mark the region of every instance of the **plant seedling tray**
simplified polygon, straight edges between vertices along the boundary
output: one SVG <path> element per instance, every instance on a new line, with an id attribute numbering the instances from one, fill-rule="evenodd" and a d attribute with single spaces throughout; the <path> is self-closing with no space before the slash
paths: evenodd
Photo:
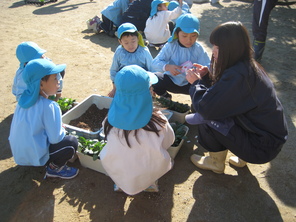
<path id="1" fill-rule="evenodd" d="M 94 94 L 88 97 L 81 102 L 76 106 L 67 112 L 62 116 L 62 120 L 67 131 L 71 132 L 74 131 L 79 132 L 80 135 L 86 138 L 97 139 L 99 139 L 99 133 L 101 132 L 102 128 L 97 131 L 93 132 L 92 131 L 83 129 L 75 126 L 69 125 L 70 121 L 78 118 L 87 111 L 89 107 L 93 104 L 95 104 L 96 105 L 98 109 L 109 109 L 113 98 Z"/>

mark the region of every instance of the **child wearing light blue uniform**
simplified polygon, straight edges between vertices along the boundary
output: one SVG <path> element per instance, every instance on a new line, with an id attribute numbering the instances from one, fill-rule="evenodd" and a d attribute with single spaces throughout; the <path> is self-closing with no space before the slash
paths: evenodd
<path id="1" fill-rule="evenodd" d="M 172 2 L 171 0 L 168 6 L 168 10 L 171 11 L 178 7 L 179 7 L 179 3 L 177 1 L 173 0 Z M 190 11 L 190 8 L 188 4 L 184 1 L 183 0 L 182 9 L 182 14 L 188 13 L 192 13 Z"/>
<path id="2" fill-rule="evenodd" d="M 53 95 L 59 87 L 59 82 L 57 78 L 57 74 L 64 70 L 66 66 L 65 64 L 57 65 L 46 59 L 34 59 L 27 64 L 23 72 L 23 80 L 28 85 L 20 97 L 13 116 L 10 130 L 9 141 L 14 159 L 17 164 L 25 166 L 42 166 L 46 165 L 46 176 L 51 177 L 57 177 L 65 179 L 70 179 L 74 177 L 78 174 L 78 169 L 66 165 L 67 161 L 71 159 L 76 152 L 78 144 L 76 137 L 72 136 L 66 136 L 65 130 L 62 126 L 61 110 L 58 104 L 54 101 L 48 99 L 48 96 Z"/>
<path id="3" fill-rule="evenodd" d="M 121 23 L 123 13 L 128 9 L 129 5 L 133 0 L 115 0 L 114 2 L 109 5 L 101 11 L 102 16 L 102 20 L 97 16 L 87 21 L 87 24 L 89 29 L 93 29 L 96 33 L 100 33 L 102 30 L 110 36 L 113 37 L 116 35 L 114 35 L 115 31 L 113 30 L 113 26 L 119 27 Z"/>
<path id="4" fill-rule="evenodd" d="M 186 13 L 180 16 L 176 21 L 176 26 L 171 36 L 158 55 L 152 60 L 152 69 L 157 72 L 157 75 L 159 79 L 158 83 L 153 85 L 154 91 L 157 95 L 170 99 L 173 97 L 167 91 L 175 93 L 188 94 L 189 96 L 189 89 L 191 84 L 186 80 L 186 71 L 193 66 L 194 63 L 209 67 L 210 65 L 210 59 L 203 46 L 196 41 L 200 32 L 200 24 L 198 19 L 194 15 Z"/>
<path id="5" fill-rule="evenodd" d="M 25 89 L 27 89 L 27 86 L 22 77 L 22 74 L 25 67 L 28 62 L 34 59 L 43 58 L 51 60 L 43 55 L 47 52 L 43 49 L 38 46 L 35 42 L 27 41 L 28 42 L 23 42 L 17 46 L 16 53 L 16 55 L 20 63 L 20 65 L 15 75 L 12 87 L 12 94 L 17 97 L 15 98 L 18 102 L 19 98 Z M 61 76 L 60 72 L 58 75 L 58 78 L 60 82 L 60 87 L 56 93 L 56 102 L 60 96 L 61 97 L 63 85 L 63 81 L 64 69 Z"/>
<path id="6" fill-rule="evenodd" d="M 151 71 L 151 65 L 153 58 L 149 50 L 145 45 L 142 36 L 134 25 L 130 23 L 123 23 L 118 29 L 118 40 L 120 44 L 117 48 L 114 55 L 112 64 L 110 70 L 110 77 L 112 82 L 114 84 L 115 77 L 118 71 L 120 71 L 124 67 L 128 65 L 137 65 L 146 70 L 147 71 Z M 111 91 L 107 96 L 114 97 L 115 91 L 115 85 L 113 84 L 113 89 Z"/>

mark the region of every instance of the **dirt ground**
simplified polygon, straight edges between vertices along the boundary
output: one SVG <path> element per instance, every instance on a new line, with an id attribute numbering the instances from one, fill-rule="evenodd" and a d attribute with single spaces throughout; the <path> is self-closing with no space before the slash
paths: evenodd
<path id="1" fill-rule="evenodd" d="M 45 221 L 61 222 L 68 221 L 178 221 L 210 221 L 269 221 L 296 221 L 296 174 L 295 154 L 296 94 L 296 62 L 296 6 L 278 6 L 272 11 L 268 29 L 268 39 L 262 63 L 272 78 L 284 107 L 289 129 L 289 138 L 278 157 L 269 163 L 261 165 L 250 164 L 242 169 L 232 168 L 227 162 L 225 174 L 221 175 L 198 169 L 189 160 L 191 153 L 203 154 L 205 150 L 197 144 L 194 126 L 190 126 L 189 137 L 176 157 L 174 168 L 159 180 L 160 193 L 142 193 L 134 196 L 113 192 L 113 181 L 106 175 L 82 167 L 78 161 L 71 165 L 80 168 L 80 174 L 73 180 L 51 179 L 43 179 L 45 171 L 43 167 L 23 167 L 15 164 L 9 147 L 8 138 L 10 126 L 16 102 L 11 90 L 14 75 L 19 65 L 15 55 L 16 46 L 23 41 L 33 41 L 47 50 L 46 55 L 56 63 L 66 63 L 67 67 L 64 82 L 63 96 L 81 101 L 92 94 L 106 95 L 111 88 L 111 82 L 109 78 L 109 70 L 114 52 L 118 44 L 117 39 L 103 34 L 97 35 L 87 30 L 85 21 L 95 15 L 100 15 L 100 11 L 113 1 L 63 0 L 40 7 L 35 5 L 25 5 L 23 0 L 0 0 L 0 26 L 1 30 L 0 39 L 0 68 L 2 76 L 0 80 L 1 87 L 0 114 L 0 221 Z M 251 31 L 252 9 L 250 1 L 221 1 L 221 6 L 213 6 L 208 3 L 193 5 L 191 12 L 199 18 L 201 23 L 201 34 L 199 40 L 211 54 L 211 46 L 208 39 L 213 28 L 220 23 L 232 20 L 239 20 Z M 190 104 L 189 96 L 173 95 L 173 100 Z M 151 48 L 151 52 L 154 56 L 159 52 Z"/>

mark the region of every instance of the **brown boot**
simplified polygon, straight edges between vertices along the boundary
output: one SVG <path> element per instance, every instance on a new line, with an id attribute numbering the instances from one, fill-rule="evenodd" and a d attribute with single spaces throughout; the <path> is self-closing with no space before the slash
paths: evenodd
<path id="1" fill-rule="evenodd" d="M 229 158 L 229 163 L 237 167 L 243 167 L 247 165 L 247 162 L 243 160 L 236 156 L 233 156 Z"/>
<path id="2" fill-rule="evenodd" d="M 207 170 L 210 170 L 218 174 L 220 174 L 224 173 L 225 165 L 225 161 L 228 150 L 224 150 L 226 151 L 214 152 L 209 152 L 209 156 L 201 156 L 194 154 L 191 156 L 191 160 L 193 164 L 194 164 L 199 168 Z"/>

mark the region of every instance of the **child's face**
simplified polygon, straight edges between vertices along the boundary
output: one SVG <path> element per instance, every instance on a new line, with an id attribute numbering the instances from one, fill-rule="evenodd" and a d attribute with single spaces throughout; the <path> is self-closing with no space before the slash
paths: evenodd
<path id="1" fill-rule="evenodd" d="M 215 62 L 216 60 L 217 62 L 219 51 L 219 47 L 215 45 L 213 45 L 212 50 L 212 54 Z"/>
<path id="2" fill-rule="evenodd" d="M 167 5 L 166 3 L 161 3 L 163 4 L 159 4 L 158 7 L 158 11 L 167 11 L 168 10 Z"/>
<path id="3" fill-rule="evenodd" d="M 190 33 L 186 33 L 182 31 L 179 31 L 178 36 L 178 38 L 181 44 L 188 48 L 189 48 L 196 42 L 198 35 L 196 32 Z"/>
<path id="4" fill-rule="evenodd" d="M 123 36 L 120 40 L 119 38 L 119 42 L 123 47 L 124 49 L 131 53 L 135 52 L 136 48 L 137 50 L 138 44 L 138 37 L 136 36 L 129 35 L 127 36 Z"/>
<path id="5" fill-rule="evenodd" d="M 60 86 L 59 83 L 59 82 L 57 78 L 57 74 L 54 74 L 50 75 L 47 81 L 41 80 L 41 84 L 40 89 L 44 91 L 46 94 L 50 96 L 51 95 L 55 95 Z"/>

